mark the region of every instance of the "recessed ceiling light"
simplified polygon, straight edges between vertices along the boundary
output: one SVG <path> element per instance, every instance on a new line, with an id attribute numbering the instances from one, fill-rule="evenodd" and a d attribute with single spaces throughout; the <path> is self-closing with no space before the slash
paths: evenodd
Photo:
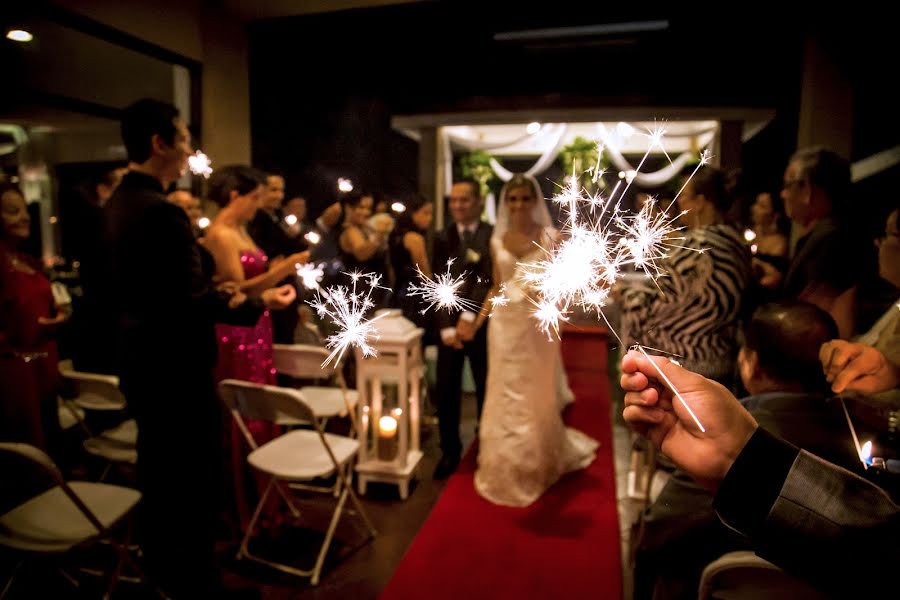
<path id="1" fill-rule="evenodd" d="M 7 38 L 14 41 L 26 43 L 33 40 L 33 36 L 29 31 L 17 29 L 13 29 L 8 31 L 6 35 Z"/>

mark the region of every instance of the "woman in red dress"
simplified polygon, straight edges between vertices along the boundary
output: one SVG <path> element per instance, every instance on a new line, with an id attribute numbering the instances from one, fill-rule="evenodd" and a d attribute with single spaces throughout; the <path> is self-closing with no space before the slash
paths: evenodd
<path id="1" fill-rule="evenodd" d="M 42 272 L 39 262 L 18 250 L 30 235 L 30 218 L 23 195 L 17 187 L 4 184 L 0 186 L 0 215 L 2 219 L 0 230 L 0 440 L 25 442 L 47 450 L 51 448 L 59 429 L 56 394 L 58 357 L 54 334 L 58 325 L 68 318 L 68 312 L 56 306 L 50 282 Z"/>

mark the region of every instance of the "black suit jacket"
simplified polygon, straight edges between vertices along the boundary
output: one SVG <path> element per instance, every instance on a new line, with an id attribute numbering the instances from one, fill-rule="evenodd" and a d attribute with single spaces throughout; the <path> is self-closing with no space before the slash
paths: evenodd
<path id="1" fill-rule="evenodd" d="M 276 212 L 275 216 L 260 208 L 248 225 L 248 232 L 253 240 L 266 254 L 270 259 L 281 256 L 286 257 L 296 252 L 302 251 L 305 241 L 292 238 L 288 233 L 283 225 L 280 214 Z"/>
<path id="2" fill-rule="evenodd" d="M 258 299 L 249 299 L 236 309 L 228 309 L 229 295 L 215 291 L 207 260 L 205 265 L 191 229 L 191 223 L 182 209 L 167 202 L 159 181 L 147 175 L 131 172 L 126 175 L 109 202 L 106 212 L 105 233 L 111 294 L 110 303 L 116 311 L 119 346 L 118 361 L 123 387 L 180 375 L 191 376 L 192 372 L 206 378 L 216 361 L 217 351 L 214 324 L 220 322 L 249 326 L 255 324 L 263 309 Z"/>
<path id="3" fill-rule="evenodd" d="M 454 278 L 465 274 L 464 284 L 459 288 L 459 296 L 469 300 L 480 306 L 484 301 L 492 285 L 492 260 L 490 243 L 493 227 L 485 222 L 479 222 L 469 246 L 470 252 L 460 252 L 461 241 L 456 223 L 451 223 L 435 240 L 433 259 L 433 272 L 437 275 L 447 271 L 447 261 L 451 258 L 456 258 L 449 269 Z M 438 328 L 454 327 L 460 314 L 445 310 L 439 310 L 436 317 Z"/>

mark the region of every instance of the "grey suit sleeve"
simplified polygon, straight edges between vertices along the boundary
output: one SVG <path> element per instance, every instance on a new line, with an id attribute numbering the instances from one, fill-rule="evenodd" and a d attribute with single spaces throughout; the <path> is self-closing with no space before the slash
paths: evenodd
<path id="1" fill-rule="evenodd" d="M 893 588 L 894 569 L 900 562 L 900 510 L 882 489 L 852 473 L 758 430 L 727 475 L 716 497 L 715 507 L 722 520 L 751 538 L 757 554 L 830 593 L 860 597 L 864 593 Z M 792 454 L 793 458 L 786 475 L 779 466 Z M 767 490 L 778 489 L 773 499 Z"/>

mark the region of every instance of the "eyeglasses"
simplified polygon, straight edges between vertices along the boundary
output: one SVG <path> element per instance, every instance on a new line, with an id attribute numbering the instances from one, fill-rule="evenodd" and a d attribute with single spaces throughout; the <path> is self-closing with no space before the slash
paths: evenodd
<path id="1" fill-rule="evenodd" d="M 782 189 L 789 189 L 796 185 L 805 183 L 806 180 L 802 178 L 798 178 L 796 179 L 791 179 L 783 181 Z"/>

